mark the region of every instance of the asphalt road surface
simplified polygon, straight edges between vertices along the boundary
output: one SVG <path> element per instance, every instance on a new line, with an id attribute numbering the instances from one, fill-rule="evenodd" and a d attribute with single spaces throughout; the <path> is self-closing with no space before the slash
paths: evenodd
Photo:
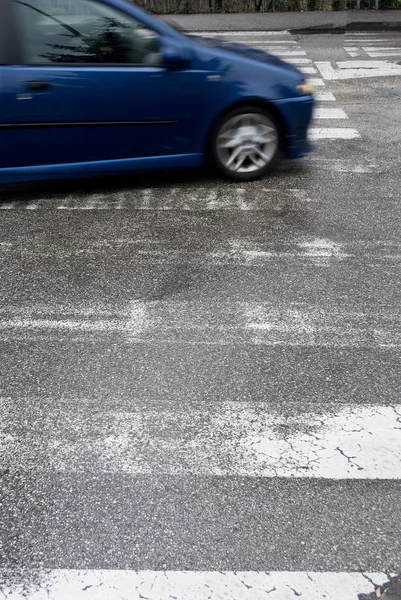
<path id="1" fill-rule="evenodd" d="M 302 67 L 317 87 L 319 100 L 311 133 L 317 151 L 299 162 L 285 163 L 264 181 L 238 185 L 227 183 L 204 171 L 162 173 L 119 179 L 9 187 L 0 193 L 1 476 L 0 480 L 1 590 L 8 600 L 150 599 L 155 600 L 331 598 L 346 600 L 370 593 L 401 571 L 400 229 L 401 219 L 401 35 L 396 33 L 296 36 L 285 33 L 230 32 L 225 37 L 264 47 Z"/>

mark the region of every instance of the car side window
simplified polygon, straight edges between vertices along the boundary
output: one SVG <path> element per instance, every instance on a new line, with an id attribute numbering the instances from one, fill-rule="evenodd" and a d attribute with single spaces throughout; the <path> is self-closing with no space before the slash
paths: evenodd
<path id="1" fill-rule="evenodd" d="M 158 34 L 129 16 L 111 7 L 94 0 L 14 0 L 16 15 L 20 27 L 24 64 L 87 64 L 91 65 L 104 64 L 159 65 L 161 61 L 160 50 L 160 42 Z"/>

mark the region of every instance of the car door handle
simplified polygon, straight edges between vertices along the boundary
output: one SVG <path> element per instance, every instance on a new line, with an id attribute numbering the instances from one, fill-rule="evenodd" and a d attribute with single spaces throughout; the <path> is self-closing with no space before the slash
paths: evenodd
<path id="1" fill-rule="evenodd" d="M 25 88 L 31 91 L 44 91 L 50 88 L 51 84 L 49 82 L 43 81 L 28 81 L 26 82 L 25 83 Z"/>

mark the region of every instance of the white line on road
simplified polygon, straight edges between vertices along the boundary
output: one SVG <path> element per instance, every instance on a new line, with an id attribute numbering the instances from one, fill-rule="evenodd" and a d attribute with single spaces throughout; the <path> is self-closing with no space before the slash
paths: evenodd
<path id="1" fill-rule="evenodd" d="M 302 572 L 210 571 L 169 571 L 89 570 L 55 570 L 44 572 L 32 570 L 27 570 L 28 581 L 37 581 L 30 584 L 26 593 L 23 586 L 13 585 L 2 589 L 4 595 L 11 600 L 137 600 L 144 598 L 151 600 L 207 600 L 211 598 L 221 600 L 293 600 L 296 595 L 309 600 L 319 600 L 331 598 L 341 598 L 345 600 L 354 600 L 361 594 L 374 593 L 375 584 L 378 586 L 389 580 L 384 573 L 338 572 Z"/>
<path id="2" fill-rule="evenodd" d="M 316 87 L 324 87 L 325 85 L 323 79 L 317 78 L 308 78 L 309 83 Z"/>
<path id="3" fill-rule="evenodd" d="M 306 67 L 300 66 L 300 71 L 305 74 L 316 74 L 317 72 L 317 70 L 313 67 Z"/>
<path id="4" fill-rule="evenodd" d="M 366 46 L 362 46 L 363 50 L 370 51 L 379 51 L 377 52 L 384 51 L 390 51 L 394 50 L 401 51 L 401 47 L 386 47 Z"/>
<path id="5" fill-rule="evenodd" d="M 320 102 L 327 101 L 334 101 L 336 100 L 334 95 L 330 92 L 322 91 L 316 91 L 314 95 L 315 99 L 316 100 Z"/>
<path id="6" fill-rule="evenodd" d="M 344 398 L 338 398 L 336 405 L 325 404 L 324 413 L 318 409 L 297 411 L 295 405 L 277 411 L 258 402 L 218 401 L 207 407 L 188 401 L 184 408 L 135 408 L 135 404 L 126 411 L 102 408 L 101 403 L 95 414 L 91 409 L 91 401 L 79 400 L 80 410 L 59 407 L 46 413 L 46 420 L 42 418 L 43 406 L 38 407 L 38 416 L 29 408 L 29 416 L 24 414 L 24 409 L 9 398 L 0 399 L 2 418 L 0 423 L 1 451 L 0 465 L 23 470 L 36 464 L 39 470 L 45 465 L 48 471 L 80 473 L 90 470 L 98 473 L 186 475 L 334 479 L 382 479 L 401 480 L 401 405 L 388 406 L 344 404 Z M 22 436 L 13 433 L 18 424 L 31 420 L 31 426 Z"/>
<path id="7" fill-rule="evenodd" d="M 185 301 L 147 301 L 141 311 L 136 305 L 109 314 L 95 307 L 89 312 L 79 306 L 73 307 L 58 306 L 13 312 L 10 308 L 1 309 L 0 325 L 1 339 L 54 339 L 68 331 L 78 339 L 91 339 L 112 334 L 129 343 L 173 343 L 199 345 L 255 344 L 268 346 L 341 347 L 399 348 L 401 344 L 401 316 L 393 311 L 343 311 L 295 302 L 278 306 L 262 302 L 210 302 L 206 314 L 202 303 Z M 326 240 L 299 243 L 299 252 L 288 252 L 286 259 L 303 258 L 324 267 L 333 262 L 337 263 L 348 258 L 339 245 Z M 277 257 L 277 252 L 250 249 L 238 250 L 240 264 L 260 264 Z M 207 258 L 220 264 L 229 260 L 226 251 L 213 253 Z M 153 259 L 160 265 L 163 255 L 158 251 Z M 153 255 L 148 249 L 142 260 Z M 233 244 L 233 253 L 235 262 L 236 244 Z"/>
<path id="8" fill-rule="evenodd" d="M 349 33 L 345 33 L 346 38 L 348 36 L 352 37 L 356 36 L 361 37 L 368 36 L 373 37 L 382 35 L 381 33 L 365 32 L 347 32 Z"/>
<path id="9" fill-rule="evenodd" d="M 320 128 L 312 127 L 309 131 L 309 138 L 312 140 L 335 140 L 342 139 L 344 140 L 357 139 L 361 137 L 359 133 L 356 129 L 350 128 L 338 128 L 324 127 Z"/>
<path id="10" fill-rule="evenodd" d="M 337 62 L 335 70 L 329 61 L 316 61 L 315 64 L 325 80 L 330 80 L 353 79 L 359 78 L 401 75 L 401 66 L 388 61 L 361 61 L 345 61 Z"/>
<path id="11" fill-rule="evenodd" d="M 348 117 L 342 108 L 331 108 L 319 107 L 314 109 L 313 116 L 314 119 L 348 119 Z"/>
<path id="12" fill-rule="evenodd" d="M 312 62 L 312 60 L 308 58 L 292 58 L 290 57 L 285 59 L 286 60 L 284 61 L 297 66 L 300 65 L 304 65 L 311 64 Z"/>
<path id="13" fill-rule="evenodd" d="M 355 58 L 360 56 L 360 52 L 358 51 L 352 51 L 346 50 L 346 51 L 349 55 L 350 57 Z"/>
<path id="14" fill-rule="evenodd" d="M 292 40 L 284 40 L 280 41 L 276 40 L 271 40 L 264 42 L 257 40 L 255 41 L 259 45 L 266 45 L 271 47 L 275 47 L 275 45 L 290 47 L 293 45 L 297 45 L 297 42 Z M 248 40 L 252 43 L 255 43 L 254 39 L 252 39 Z M 243 42 L 249 41 L 245 39 L 240 41 Z"/>
<path id="15" fill-rule="evenodd" d="M 262 36 L 281 36 L 279 35 L 289 36 L 291 35 L 289 31 L 285 30 L 279 31 L 227 31 L 221 32 L 199 31 L 188 31 L 188 33 L 195 35 L 219 37 L 236 36 L 240 36 L 244 37 L 249 36 L 255 37 Z"/>
<path id="16" fill-rule="evenodd" d="M 375 58 L 396 57 L 401 56 L 401 48 L 397 51 L 366 51 L 369 57 L 374 58 Z"/>
<path id="17" fill-rule="evenodd" d="M 399 42 L 401 42 L 401 38 L 367 38 L 351 39 L 347 38 L 344 43 L 347 44 L 360 44 L 358 45 L 365 44 L 379 44 L 377 43 L 383 44 Z"/>
<path id="18" fill-rule="evenodd" d="M 306 56 L 306 52 L 302 50 L 297 50 L 279 51 L 275 50 L 275 53 L 276 55 L 281 57 L 282 56 Z"/>
<path id="19" fill-rule="evenodd" d="M 198 187 L 196 191 L 187 189 L 171 188 L 160 194 L 159 190 L 150 188 L 123 191 L 112 194 L 108 193 L 88 195 L 84 197 L 76 196 L 65 196 L 61 203 L 56 200 L 40 199 L 33 202 L 0 202 L 0 210 L 26 210 L 33 205 L 35 210 L 60 210 L 64 211 L 81 210 L 127 210 L 125 209 L 152 211 L 204 211 L 225 210 L 254 211 L 265 210 L 273 205 L 280 206 L 280 202 L 288 203 L 292 201 L 301 202 L 307 202 L 311 200 L 305 189 L 295 188 L 288 188 L 264 187 L 261 194 L 256 190 L 252 192 L 245 188 L 237 186 L 233 189 L 218 189 Z"/>

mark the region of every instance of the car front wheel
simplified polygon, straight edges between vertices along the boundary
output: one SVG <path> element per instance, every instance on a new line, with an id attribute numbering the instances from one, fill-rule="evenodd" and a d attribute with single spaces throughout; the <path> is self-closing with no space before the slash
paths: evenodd
<path id="1" fill-rule="evenodd" d="M 250 181 L 264 176 L 277 164 L 280 146 L 280 134 L 278 126 L 272 116 L 266 111 L 257 107 L 246 106 L 235 109 L 226 115 L 220 123 L 212 141 L 212 150 L 214 162 L 224 176 L 235 181 Z"/>

